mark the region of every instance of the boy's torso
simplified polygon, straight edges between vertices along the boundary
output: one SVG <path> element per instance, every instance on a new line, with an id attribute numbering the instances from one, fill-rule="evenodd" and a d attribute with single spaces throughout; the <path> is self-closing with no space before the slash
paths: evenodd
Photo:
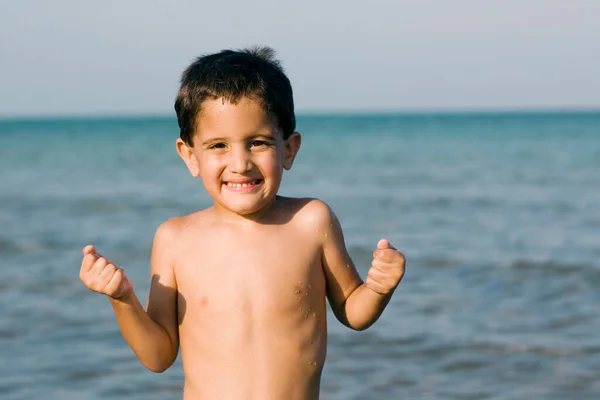
<path id="1" fill-rule="evenodd" d="M 195 398 L 318 399 L 319 384 L 326 353 L 326 284 L 321 262 L 321 244 L 309 217 L 304 217 L 302 200 L 282 199 L 278 206 L 289 216 L 271 224 L 252 225 L 246 229 L 216 222 L 209 212 L 188 217 L 189 221 L 177 247 L 179 252 L 175 272 L 178 288 L 178 306 L 180 343 L 186 381 L 185 398 Z"/>

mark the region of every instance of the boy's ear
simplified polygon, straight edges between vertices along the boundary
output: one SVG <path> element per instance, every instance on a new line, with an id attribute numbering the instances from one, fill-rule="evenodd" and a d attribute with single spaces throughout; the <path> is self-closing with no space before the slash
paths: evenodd
<path id="1" fill-rule="evenodd" d="M 194 154 L 193 153 L 193 149 L 180 138 L 178 138 L 176 142 L 176 148 L 179 155 L 182 159 L 193 177 L 198 177 L 200 172 L 198 167 L 198 163 Z"/>
<path id="2" fill-rule="evenodd" d="M 299 150 L 301 143 L 301 136 L 299 132 L 293 132 L 288 138 L 285 142 L 285 151 L 284 156 L 283 165 L 286 170 L 290 170 L 292 166 L 294 160 Z"/>

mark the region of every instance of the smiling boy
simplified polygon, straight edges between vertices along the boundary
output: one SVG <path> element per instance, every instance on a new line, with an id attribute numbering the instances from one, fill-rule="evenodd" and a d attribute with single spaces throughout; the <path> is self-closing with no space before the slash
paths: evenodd
<path id="1" fill-rule="evenodd" d="M 268 47 L 240 51 L 224 51 L 199 58 L 184 71 L 175 106 L 180 128 L 177 150 L 192 175 L 201 179 L 214 204 L 209 208 L 189 215 L 168 220 L 159 227 L 155 235 L 150 264 L 151 282 L 146 309 L 141 305 L 125 272 L 97 253 L 92 245 L 84 247 L 80 278 L 89 289 L 108 295 L 123 336 L 143 365 L 153 372 L 162 372 L 172 365 L 180 348 L 185 376 L 184 399 L 318 399 L 321 375 L 326 356 L 327 333 L 326 298 L 339 322 L 353 329 L 366 329 L 378 319 L 404 274 L 405 258 L 384 239 L 379 241 L 366 281 L 362 281 L 346 249 L 340 224 L 331 209 L 321 200 L 288 198 L 277 195 L 284 170 L 290 170 L 301 143 L 301 135 L 296 132 L 292 89 L 288 79 Z"/>

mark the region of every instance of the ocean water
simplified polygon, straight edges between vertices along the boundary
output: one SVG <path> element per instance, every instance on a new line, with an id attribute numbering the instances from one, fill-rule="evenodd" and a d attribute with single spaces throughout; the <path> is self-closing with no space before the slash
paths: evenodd
<path id="1" fill-rule="evenodd" d="M 330 204 L 341 220 L 350 252 L 364 277 L 378 238 L 386 237 L 407 255 L 407 274 L 381 319 L 366 332 L 353 332 L 330 319 L 328 355 L 322 382 L 322 399 L 600 399 L 600 146 L 600 113 L 526 114 L 299 115 L 298 128 L 303 134 L 303 144 L 293 169 L 284 175 L 282 195 L 319 197 Z M 180 399 L 183 375 L 180 361 L 160 376 L 144 370 L 121 337 L 108 300 L 87 290 L 78 279 L 81 247 L 90 242 L 127 269 L 142 300 L 147 294 L 149 253 L 155 228 L 165 219 L 193 211 L 211 204 L 199 181 L 192 179 L 174 151 L 178 131 L 174 117 L 0 120 L 0 399 Z"/>

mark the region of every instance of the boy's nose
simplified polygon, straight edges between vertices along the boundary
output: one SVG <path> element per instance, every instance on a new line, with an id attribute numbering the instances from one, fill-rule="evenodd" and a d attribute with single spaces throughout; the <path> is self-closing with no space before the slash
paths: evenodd
<path id="1" fill-rule="evenodd" d="M 229 171 L 235 173 L 242 174 L 248 171 L 252 168 L 252 164 L 250 155 L 248 151 L 241 150 L 232 152 L 228 165 Z"/>

